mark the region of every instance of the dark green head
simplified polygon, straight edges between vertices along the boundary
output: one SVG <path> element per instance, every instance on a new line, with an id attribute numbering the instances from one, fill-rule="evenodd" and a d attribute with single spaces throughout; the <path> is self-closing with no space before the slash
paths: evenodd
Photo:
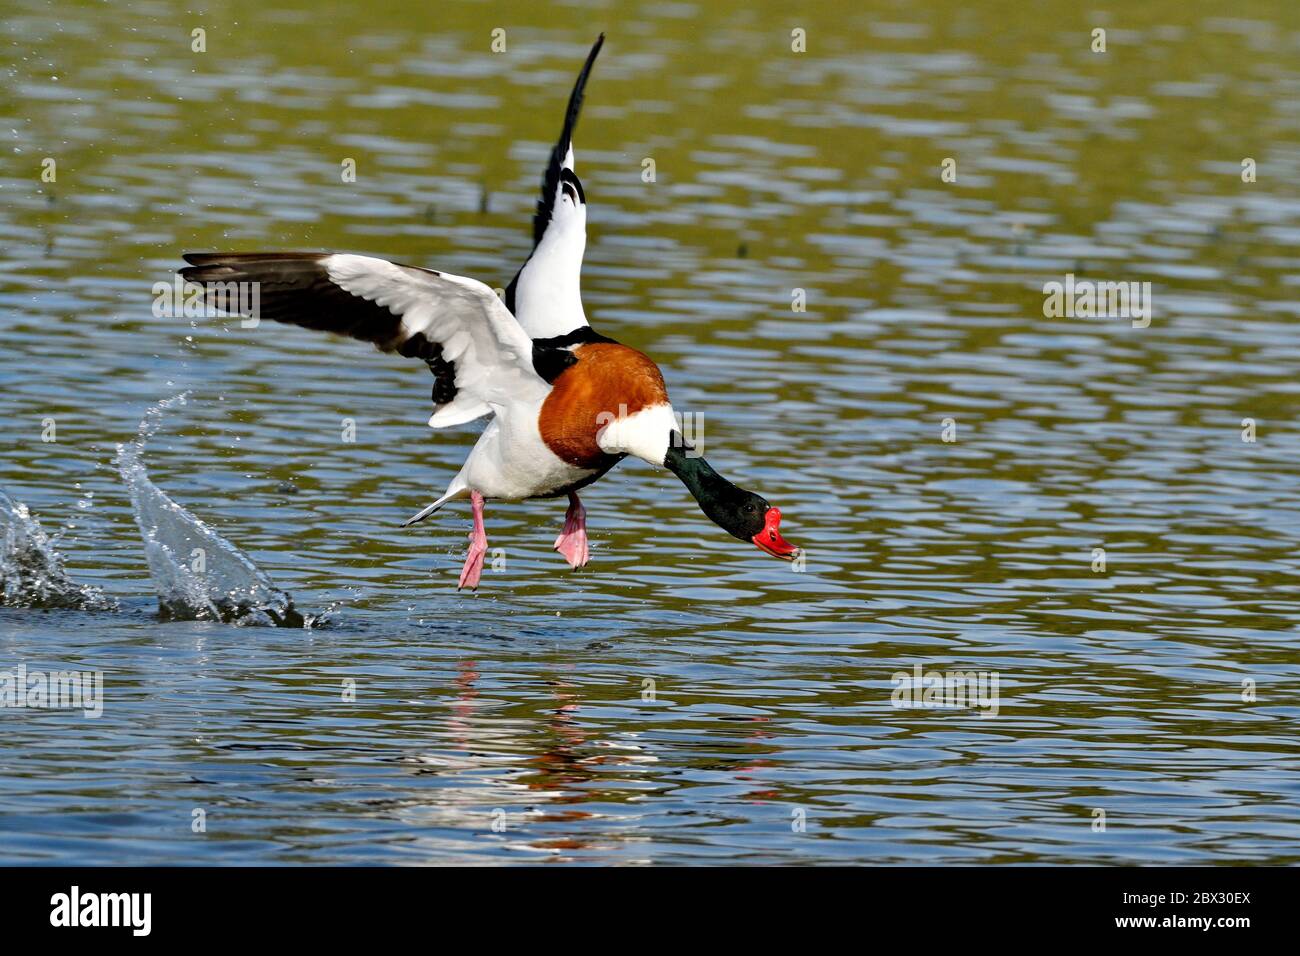
<path id="1" fill-rule="evenodd" d="M 703 457 L 692 455 L 693 451 L 678 432 L 673 431 L 664 465 L 678 477 L 696 499 L 703 513 L 716 524 L 738 539 L 750 541 L 767 553 L 788 560 L 799 554 L 799 549 L 785 541 L 778 531 L 781 518 L 780 510 L 771 506 L 762 496 L 738 487 L 712 469 Z"/>

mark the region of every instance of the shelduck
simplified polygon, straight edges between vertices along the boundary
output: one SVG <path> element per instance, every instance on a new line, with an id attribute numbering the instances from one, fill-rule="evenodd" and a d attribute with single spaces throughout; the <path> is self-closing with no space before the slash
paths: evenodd
<path id="1" fill-rule="evenodd" d="M 485 428 L 446 492 L 403 524 L 422 522 L 451 500 L 470 499 L 473 519 L 469 548 L 458 587 L 477 588 L 487 547 L 483 502 L 568 496 L 565 524 L 553 547 L 576 569 L 589 560 L 585 510 L 577 494 L 629 454 L 669 470 L 683 482 L 707 517 L 732 535 L 778 558 L 793 559 L 799 552 L 780 535 L 781 512 L 759 495 L 738 487 L 717 473 L 681 436 L 660 369 L 649 357 L 591 329 L 580 296 L 580 274 L 586 239 L 587 199 L 576 172 L 572 138 L 590 71 L 604 41 L 603 33 L 593 46 L 571 92 L 562 133 L 549 159 L 533 221 L 534 249 L 501 298 L 481 281 L 365 256 L 335 253 L 191 253 L 181 276 L 204 287 L 209 302 L 222 307 L 221 292 L 233 282 L 259 284 L 259 317 L 346 335 L 427 364 L 433 375 L 431 428 L 444 428 L 488 417 Z"/>

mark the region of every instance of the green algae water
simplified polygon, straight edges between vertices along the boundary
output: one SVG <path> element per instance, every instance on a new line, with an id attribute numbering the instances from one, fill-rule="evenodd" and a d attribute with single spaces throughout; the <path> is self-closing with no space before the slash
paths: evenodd
<path id="1" fill-rule="evenodd" d="M 103 710 L 0 708 L 0 863 L 227 863 L 1293 863 L 1300 859 L 1300 428 L 1300 44 L 1300 8 L 1288 3 L 865 3 L 601 3 L 583 5 L 245 2 L 193 13 L 180 3 L 11 0 L 1 12 L 0 72 L 0 488 L 45 528 L 71 582 L 104 592 L 102 606 L 0 608 L 0 670 L 101 672 Z M 528 253 L 536 186 L 576 70 L 598 30 L 608 33 L 575 140 L 590 207 L 583 295 L 593 327 L 653 356 L 720 471 L 778 504 L 807 562 L 793 568 L 721 533 L 671 475 L 628 460 L 585 493 L 592 563 L 576 573 L 552 549 L 564 503 L 488 504 L 489 562 L 479 593 L 456 592 L 470 512 L 453 506 L 412 530 L 398 527 L 454 475 L 479 426 L 430 431 L 428 370 L 358 344 L 270 323 L 153 314 L 155 283 L 170 283 L 183 251 L 320 249 L 372 254 L 505 285 Z M 336 608 L 325 628 L 236 627 L 214 620 L 164 620 L 116 453 L 152 405 L 186 389 L 146 452 L 150 481 L 229 542 L 304 613 Z M 1045 286 L 1073 282 L 1150 282 L 1150 320 L 1045 312 Z M 960 673 L 988 677 L 974 701 L 923 696 L 925 681 Z"/>

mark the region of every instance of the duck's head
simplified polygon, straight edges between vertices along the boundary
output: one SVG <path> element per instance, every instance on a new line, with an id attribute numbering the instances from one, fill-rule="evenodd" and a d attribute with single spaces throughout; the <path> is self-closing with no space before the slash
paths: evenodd
<path id="1" fill-rule="evenodd" d="M 710 519 L 737 538 L 750 541 L 765 552 L 779 558 L 791 560 L 798 555 L 800 549 L 788 543 L 779 532 L 781 512 L 760 496 L 726 482 L 730 489 L 731 495 L 724 494 L 721 501 L 708 504 L 700 498 L 701 508 Z"/>
<path id="2" fill-rule="evenodd" d="M 695 455 L 679 434 L 674 432 L 664 462 L 665 466 L 680 478 L 696 499 L 705 515 L 716 524 L 738 539 L 750 541 L 766 553 L 791 561 L 801 550 L 787 542 L 780 533 L 781 511 L 770 504 L 760 495 L 738 487 L 717 473 L 702 457 Z"/>

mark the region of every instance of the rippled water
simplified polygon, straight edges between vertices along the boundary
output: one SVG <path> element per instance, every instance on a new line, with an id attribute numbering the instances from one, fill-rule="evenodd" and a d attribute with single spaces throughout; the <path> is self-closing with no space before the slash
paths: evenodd
<path id="1" fill-rule="evenodd" d="M 70 575 L 121 600 L 121 611 L 0 609 L 0 669 L 103 671 L 104 711 L 0 710 L 0 858 L 7 862 L 1293 862 L 1300 860 L 1298 364 L 1300 351 L 1300 13 L 1284 2 L 1097 4 L 822 4 L 802 15 L 767 0 L 733 10 L 702 4 L 455 5 L 230 2 L 199 18 L 180 4 L 13 1 L 1 15 L 0 412 L 7 423 L 0 486 L 60 534 Z M 459 506 L 412 530 L 397 527 L 453 475 L 476 430 L 428 431 L 428 372 L 359 345 L 287 327 L 152 317 L 153 290 L 188 250 L 321 248 L 366 252 L 505 284 L 527 252 L 534 187 L 577 65 L 598 28 L 609 33 L 578 134 L 578 164 L 592 207 L 583 297 L 596 327 L 657 357 L 679 409 L 702 414 L 709 460 L 783 508 L 787 536 L 810 552 L 803 572 L 744 547 L 707 522 L 674 478 L 628 461 L 586 493 L 593 563 L 573 573 L 549 547 L 564 518 L 560 502 L 488 506 L 494 564 L 477 595 L 455 591 L 470 516 Z M 162 489 L 241 548 L 307 613 L 342 603 L 331 626 L 307 631 L 160 621 L 129 499 L 111 460 L 150 405 L 186 388 L 193 396 L 149 443 L 149 474 Z M 1043 318 L 1043 284 L 1066 277 L 1153 283 L 1154 320 Z M 895 708 L 891 675 L 915 668 L 997 673 L 998 712 Z M 490 53 L 492 28 L 507 29 L 507 53 Z M 1096 26 L 1109 30 L 1105 55 L 1088 48 Z M 790 52 L 793 28 L 807 30 L 807 53 Z M 206 28 L 206 53 L 190 52 L 193 28 Z M 43 158 L 57 160 L 56 182 L 40 182 Z"/>

